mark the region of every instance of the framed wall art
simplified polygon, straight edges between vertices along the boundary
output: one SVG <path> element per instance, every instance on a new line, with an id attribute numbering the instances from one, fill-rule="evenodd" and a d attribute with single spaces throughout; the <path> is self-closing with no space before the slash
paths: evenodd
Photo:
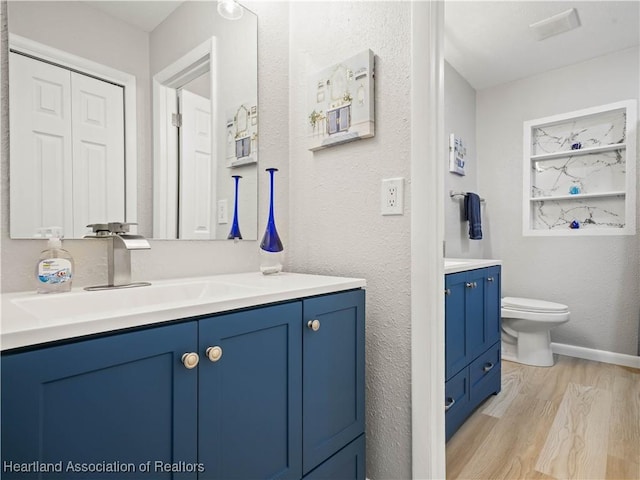
<path id="1" fill-rule="evenodd" d="M 452 133 L 450 136 L 450 142 L 449 149 L 450 153 L 449 162 L 449 171 L 461 175 L 465 175 L 465 170 L 467 153 L 465 144 L 461 138 Z"/>
<path id="2" fill-rule="evenodd" d="M 309 128 L 309 150 L 315 151 L 340 144 L 374 136 L 374 53 L 370 50 L 366 50 L 358 54 L 310 76 L 308 101 L 309 109 L 307 120 Z"/>

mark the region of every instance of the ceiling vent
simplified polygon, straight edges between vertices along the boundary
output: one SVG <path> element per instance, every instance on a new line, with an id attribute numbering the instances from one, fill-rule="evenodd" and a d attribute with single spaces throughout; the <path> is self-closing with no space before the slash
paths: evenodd
<path id="1" fill-rule="evenodd" d="M 532 24 L 529 26 L 535 38 L 540 41 L 547 38 L 576 28 L 580 26 L 580 21 L 576 9 L 573 8 L 566 11 Z"/>

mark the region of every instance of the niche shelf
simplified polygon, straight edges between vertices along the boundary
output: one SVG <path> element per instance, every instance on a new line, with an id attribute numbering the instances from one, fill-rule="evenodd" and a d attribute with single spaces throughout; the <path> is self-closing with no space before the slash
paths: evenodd
<path id="1" fill-rule="evenodd" d="M 637 112 L 635 99 L 524 122 L 523 209 L 523 236 L 534 236 L 630 235 L 635 234 L 636 165 L 636 136 Z M 580 228 L 570 227 L 575 221 Z"/>

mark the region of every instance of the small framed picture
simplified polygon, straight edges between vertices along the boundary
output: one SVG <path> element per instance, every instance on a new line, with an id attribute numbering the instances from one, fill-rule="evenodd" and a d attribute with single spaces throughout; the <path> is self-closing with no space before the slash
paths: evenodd
<path id="1" fill-rule="evenodd" d="M 452 133 L 450 136 L 450 142 L 449 149 L 450 153 L 449 162 L 449 171 L 461 175 L 465 175 L 465 170 L 467 153 L 465 144 L 461 138 Z"/>

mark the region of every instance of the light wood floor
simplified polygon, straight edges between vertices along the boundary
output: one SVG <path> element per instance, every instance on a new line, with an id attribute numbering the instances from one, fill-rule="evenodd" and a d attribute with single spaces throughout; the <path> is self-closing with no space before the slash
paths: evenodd
<path id="1" fill-rule="evenodd" d="M 483 480 L 512 479 L 640 480 L 640 370 L 556 355 L 556 364 L 550 368 L 532 367 L 504 361 L 502 369 L 502 392 L 483 403 L 448 442 L 446 447 L 448 479 L 478 479 Z"/>

